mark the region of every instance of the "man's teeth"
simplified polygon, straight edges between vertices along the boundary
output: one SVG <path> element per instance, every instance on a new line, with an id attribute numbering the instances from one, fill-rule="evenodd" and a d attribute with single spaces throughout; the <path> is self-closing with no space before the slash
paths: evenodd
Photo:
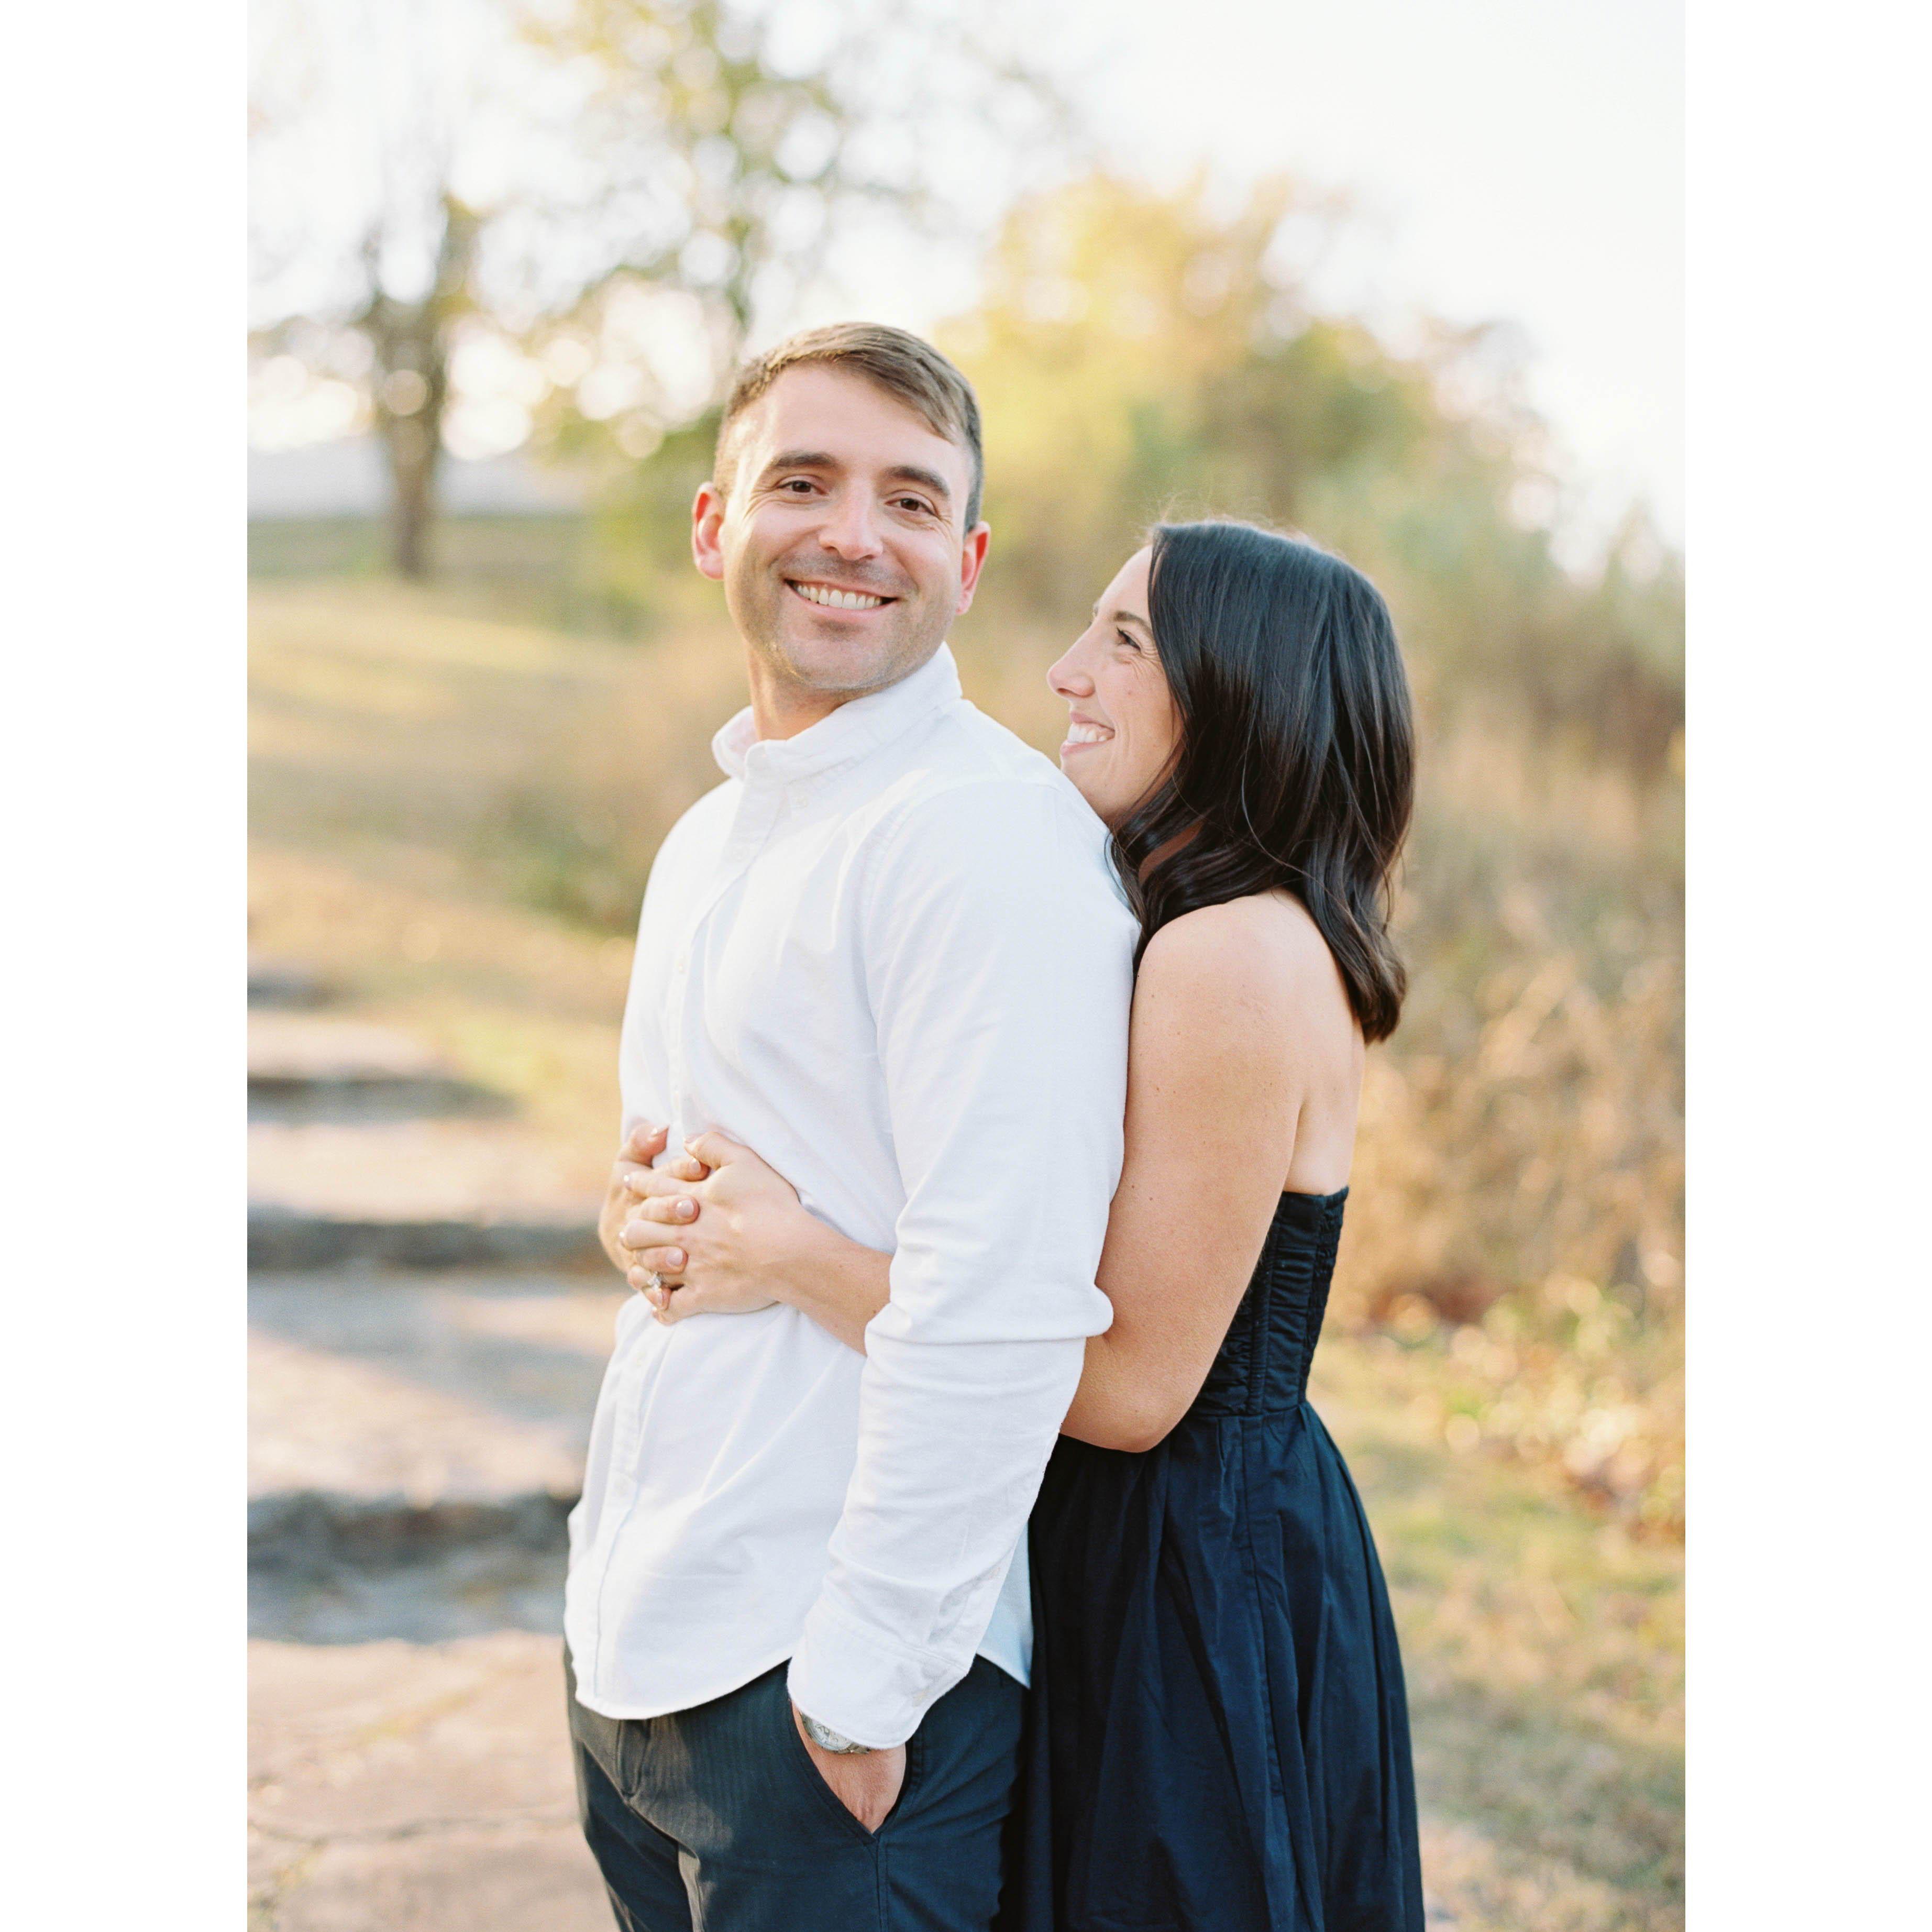
<path id="1" fill-rule="evenodd" d="M 836 590 L 814 584 L 800 583 L 793 586 L 806 600 L 830 608 L 853 610 L 864 610 L 878 607 L 887 600 L 883 597 Z"/>
<path id="2" fill-rule="evenodd" d="M 1105 742 L 1113 735 L 1110 730 L 1097 725 L 1080 724 L 1069 726 L 1066 742 L 1073 745 L 1087 745 Z"/>

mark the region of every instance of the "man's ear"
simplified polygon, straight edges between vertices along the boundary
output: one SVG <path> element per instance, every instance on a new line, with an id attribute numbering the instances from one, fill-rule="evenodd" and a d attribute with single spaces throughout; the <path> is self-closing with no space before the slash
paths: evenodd
<path id="1" fill-rule="evenodd" d="M 990 538 L 990 526 L 982 520 L 967 536 L 963 545 L 962 586 L 955 614 L 964 614 L 970 608 L 985 561 Z"/>
<path id="2" fill-rule="evenodd" d="M 707 481 L 699 488 L 693 504 L 692 551 L 694 563 L 701 574 L 715 580 L 722 580 L 726 572 L 722 545 L 722 527 L 725 512 L 725 500 L 714 483 Z"/>

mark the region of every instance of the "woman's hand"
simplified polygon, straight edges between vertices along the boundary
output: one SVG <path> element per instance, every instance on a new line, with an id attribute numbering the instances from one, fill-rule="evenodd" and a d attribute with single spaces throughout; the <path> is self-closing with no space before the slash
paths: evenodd
<path id="1" fill-rule="evenodd" d="M 694 1314 L 752 1312 L 785 1298 L 790 1270 L 824 1230 L 802 1206 L 794 1189 L 750 1149 L 714 1130 L 687 1142 L 684 1155 L 663 1168 L 634 1168 L 625 1184 L 635 1206 L 618 1240 L 633 1259 L 627 1277 L 652 1304 L 656 1321 L 668 1324 Z"/>
<path id="2" fill-rule="evenodd" d="M 646 1121 L 636 1124 L 614 1173 L 602 1228 L 608 1250 L 665 1324 L 700 1312 L 746 1312 L 785 1300 L 856 1352 L 865 1352 L 865 1329 L 889 1299 L 891 1256 L 853 1242 L 806 1210 L 792 1186 L 748 1148 L 713 1130 L 691 1140 L 679 1158 L 658 1169 L 647 1162 L 664 1145 L 664 1129 Z"/>
<path id="3" fill-rule="evenodd" d="M 628 1184 L 637 1172 L 649 1171 L 650 1162 L 665 1145 L 668 1128 L 648 1120 L 634 1120 L 628 1130 L 610 1174 L 598 1222 L 599 1244 L 620 1273 L 628 1273 L 632 1265 L 632 1256 L 620 1240 L 621 1231 L 634 1213 L 635 1199 Z"/>

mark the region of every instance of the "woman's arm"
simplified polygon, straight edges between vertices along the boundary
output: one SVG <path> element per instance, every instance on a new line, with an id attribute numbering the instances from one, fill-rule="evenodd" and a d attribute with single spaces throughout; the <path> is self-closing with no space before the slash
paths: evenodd
<path id="1" fill-rule="evenodd" d="M 1305 914 L 1250 900 L 1197 910 L 1164 927 L 1148 946 L 1135 988 L 1124 1158 L 1097 1279 L 1115 1310 L 1112 1327 L 1088 1342 L 1083 1376 L 1062 1432 L 1102 1448 L 1144 1450 L 1164 1438 L 1198 1393 L 1252 1270 L 1294 1158 L 1307 1064 L 1353 1028 L 1331 958 Z M 638 1206 L 618 1238 L 636 1261 L 628 1278 L 651 1299 L 661 1322 L 788 1301 L 862 1353 L 866 1326 L 888 1300 L 890 1256 L 854 1244 L 803 1209 L 790 1186 L 749 1150 L 715 1132 L 688 1142 L 685 1158 L 664 1168 L 635 1168 L 625 1184 Z"/>
<path id="2" fill-rule="evenodd" d="M 1132 1023 L 1124 1163 L 1097 1278 L 1115 1313 L 1111 1328 L 1088 1342 L 1084 1373 L 1062 1432 L 1101 1448 L 1143 1451 L 1164 1438 L 1198 1394 L 1248 1282 L 1293 1162 L 1312 1027 L 1334 1027 L 1335 968 L 1311 922 L 1298 932 L 1295 910 L 1252 899 L 1198 910 L 1164 926 L 1148 944 L 1137 980 Z"/>
<path id="3" fill-rule="evenodd" d="M 687 1142 L 684 1155 L 662 1168 L 635 1167 L 623 1178 L 633 1216 L 616 1238 L 630 1261 L 627 1278 L 651 1300 L 658 1321 L 668 1325 L 696 1314 L 742 1312 L 782 1300 L 796 1306 L 849 1347 L 863 1353 L 865 1327 L 887 1302 L 891 1256 L 850 1240 L 804 1209 L 791 1185 L 749 1149 L 714 1131 Z"/>

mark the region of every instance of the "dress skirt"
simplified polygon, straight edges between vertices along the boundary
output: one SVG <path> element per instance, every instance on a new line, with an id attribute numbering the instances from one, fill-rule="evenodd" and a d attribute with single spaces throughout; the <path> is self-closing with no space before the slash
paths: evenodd
<path id="1" fill-rule="evenodd" d="M 1397 1641 L 1381 1565 L 1358 1492 L 1329 1433 L 1303 1396 L 1340 1228 L 1341 1196 L 1286 1196 L 1255 1279 L 1201 1397 L 1167 1439 L 1145 1454 L 1107 1450 L 1063 1438 L 1049 1466 L 1029 1531 L 1035 1620 L 1033 1699 L 1001 1932 L 1422 1932 L 1424 1915 L 1408 1715 Z"/>

